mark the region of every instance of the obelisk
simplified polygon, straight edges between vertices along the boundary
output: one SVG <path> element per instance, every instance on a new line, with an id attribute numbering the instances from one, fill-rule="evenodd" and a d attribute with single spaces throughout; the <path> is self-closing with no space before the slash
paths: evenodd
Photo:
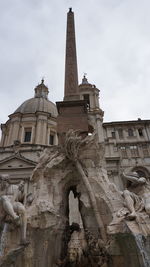
<path id="1" fill-rule="evenodd" d="M 74 14 L 71 7 L 67 15 L 67 23 L 66 44 L 66 48 L 65 71 L 65 76 L 64 97 L 64 101 L 60 102 L 56 102 L 58 111 L 57 124 L 57 131 L 58 135 L 59 143 L 63 143 L 66 132 L 70 129 L 77 130 L 84 136 L 88 133 L 88 129 L 87 106 L 87 102 L 84 100 L 80 100 L 80 97 L 78 83 L 77 58 L 76 50 L 75 29 L 74 18 Z"/>
<path id="2" fill-rule="evenodd" d="M 67 14 L 67 23 L 66 42 L 66 50 L 65 69 L 65 77 L 64 96 L 64 100 L 75 100 L 79 99 L 78 90 L 78 79 L 77 60 L 76 46 L 75 33 L 74 13 L 72 10 L 72 8 L 70 8 L 68 13 Z"/>

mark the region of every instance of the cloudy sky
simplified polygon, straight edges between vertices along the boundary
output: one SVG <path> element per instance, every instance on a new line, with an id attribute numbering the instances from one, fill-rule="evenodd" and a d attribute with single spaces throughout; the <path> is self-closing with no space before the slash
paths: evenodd
<path id="1" fill-rule="evenodd" d="M 1 102 L 0 107 L 0 122 L 4 123 L 7 119 L 9 114 L 13 113 L 18 106 L 26 99 L 33 97 L 34 93 L 34 88 L 40 81 L 43 76 L 45 77 L 45 84 L 48 85 L 50 93 L 48 98 L 53 102 L 62 100 L 64 87 L 64 70 L 65 48 L 66 22 L 66 14 L 70 6 L 75 13 L 76 34 L 79 78 L 80 83 L 84 72 L 86 72 L 89 82 L 94 84 L 101 90 L 100 101 L 101 108 L 105 111 L 105 117 L 104 121 L 133 120 L 138 118 L 145 119 L 150 119 L 150 17 L 149 13 L 150 9 L 150 0 L 32 0 L 6 0 L 0 2 L 0 8 L 1 12 L 0 21 L 0 98 Z"/>

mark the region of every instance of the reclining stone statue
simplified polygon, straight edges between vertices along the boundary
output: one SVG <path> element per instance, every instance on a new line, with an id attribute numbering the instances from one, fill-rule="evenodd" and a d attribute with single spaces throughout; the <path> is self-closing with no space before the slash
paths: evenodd
<path id="1" fill-rule="evenodd" d="M 123 172 L 123 176 L 127 181 L 131 182 L 131 186 L 129 186 L 129 188 L 123 191 L 123 194 L 125 201 L 126 206 L 130 212 L 131 213 L 127 216 L 131 219 L 135 219 L 137 215 L 137 212 L 141 212 L 141 211 L 145 210 L 148 215 L 150 216 L 150 184 L 148 180 L 144 177 L 140 177 L 137 172 L 135 172 L 127 173 Z"/>
<path id="2" fill-rule="evenodd" d="M 6 221 L 7 223 L 7 217 L 9 216 L 14 224 L 19 225 L 20 225 L 21 229 L 21 244 L 26 244 L 26 230 L 27 222 L 25 206 L 20 202 L 21 195 L 23 190 L 22 191 L 23 186 L 23 182 L 20 183 L 20 185 L 11 184 L 10 181 L 10 179 L 8 175 L 1 175 L 0 178 L 0 224 L 2 224 L 3 225 Z"/>

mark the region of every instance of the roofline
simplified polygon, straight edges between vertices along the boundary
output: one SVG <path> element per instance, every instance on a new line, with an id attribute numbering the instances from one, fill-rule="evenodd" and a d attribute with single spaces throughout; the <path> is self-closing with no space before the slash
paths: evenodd
<path id="1" fill-rule="evenodd" d="M 103 126 L 115 125 L 130 124 L 145 124 L 143 123 L 148 124 L 149 123 L 150 125 L 150 120 L 143 120 L 139 119 L 137 120 L 123 121 L 119 121 L 105 122 L 104 121 Z"/>
<path id="2" fill-rule="evenodd" d="M 12 155 L 1 160 L 0 159 L 0 164 L 4 163 L 15 158 L 19 160 L 21 160 L 25 162 L 33 165 L 33 167 L 36 166 L 37 162 L 31 160 L 26 158 L 23 156 L 19 154 L 19 156 L 17 155 L 13 155 L 15 154 Z"/>
<path id="3" fill-rule="evenodd" d="M 9 120 L 10 122 L 11 118 L 18 116 L 22 117 L 29 116 L 35 116 L 41 114 L 49 116 L 52 118 L 55 118 L 56 120 L 57 116 L 58 115 L 54 116 L 51 112 L 39 111 L 35 111 L 37 112 L 23 112 L 25 113 L 19 112 L 15 112 L 11 114 L 8 116 L 10 118 L 6 121 L 7 122 L 3 124 L 6 124 Z"/>

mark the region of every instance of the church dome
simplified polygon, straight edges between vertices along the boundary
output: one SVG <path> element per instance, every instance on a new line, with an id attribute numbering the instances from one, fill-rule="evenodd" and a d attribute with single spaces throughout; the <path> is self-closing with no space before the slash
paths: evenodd
<path id="1" fill-rule="evenodd" d="M 55 105 L 55 104 L 48 100 L 41 97 L 39 98 L 32 98 L 27 100 L 19 106 L 15 112 L 13 113 L 18 113 L 18 112 L 23 114 L 28 113 L 34 113 L 39 111 L 44 112 L 51 113 L 52 116 L 56 117 L 57 115 L 57 109 Z"/>
<path id="2" fill-rule="evenodd" d="M 48 89 L 44 84 L 44 80 L 42 80 L 41 84 L 38 85 L 35 89 L 35 94 L 34 98 L 29 99 L 24 102 L 18 107 L 14 113 L 20 113 L 24 114 L 28 113 L 43 112 L 50 113 L 52 117 L 57 117 L 57 109 L 55 104 L 48 100 Z"/>

